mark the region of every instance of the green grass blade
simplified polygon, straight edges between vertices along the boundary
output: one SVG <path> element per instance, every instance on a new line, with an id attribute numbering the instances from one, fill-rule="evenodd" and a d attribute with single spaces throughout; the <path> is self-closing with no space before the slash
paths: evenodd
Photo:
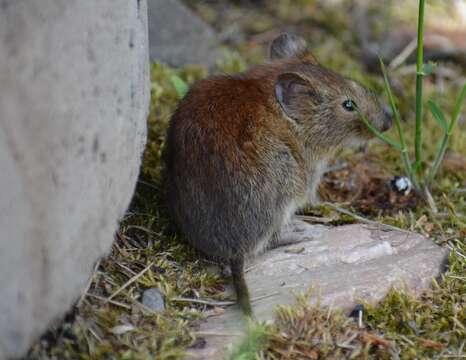
<path id="1" fill-rule="evenodd" d="M 419 182 L 410 160 L 405 139 L 404 131 L 401 126 L 401 119 L 399 113 L 391 88 L 388 76 L 388 73 L 383 62 L 381 58 L 379 57 L 380 64 L 384 79 L 384 85 L 394 117 L 394 122 L 399 136 L 400 142 L 399 146 L 397 143 L 397 149 L 401 151 L 403 163 L 406 173 L 415 187 L 417 192 L 421 191 L 420 190 Z"/>
<path id="2" fill-rule="evenodd" d="M 400 145 L 394 140 L 386 136 L 374 127 L 367 119 L 357 107 L 356 110 L 360 118 L 373 134 L 380 139 L 386 143 L 397 149 L 398 151 L 402 151 L 402 149 Z"/>
<path id="3" fill-rule="evenodd" d="M 187 92 L 189 88 L 186 82 L 182 80 L 179 76 L 175 75 L 170 76 L 170 80 L 174 86 L 176 91 L 180 98 L 184 96 Z"/>
<path id="4" fill-rule="evenodd" d="M 423 58 L 423 44 L 424 22 L 424 10 L 425 0 L 419 0 L 418 26 L 417 37 L 417 52 L 416 75 L 416 105 L 415 136 L 415 156 L 416 162 L 415 169 L 418 175 L 422 169 L 422 136 L 423 90 L 424 67 Z"/>
<path id="5" fill-rule="evenodd" d="M 384 88 L 389 100 L 389 104 L 393 113 L 395 125 L 400 139 L 401 148 L 406 148 L 406 143 L 404 134 L 403 130 L 401 126 L 401 120 L 397 106 L 392 92 L 391 87 L 388 76 L 388 73 L 382 59 L 379 56 L 379 60 L 384 80 Z"/>
<path id="6" fill-rule="evenodd" d="M 444 157 L 450 137 L 456 124 L 459 117 L 464 100 L 466 96 L 466 83 L 463 87 L 456 100 L 455 106 L 449 126 L 440 144 L 434 161 L 427 178 L 428 184 L 431 184 L 436 176 Z"/>
<path id="7" fill-rule="evenodd" d="M 432 100 L 428 100 L 428 106 L 434 118 L 440 126 L 444 131 L 444 132 L 448 132 L 449 125 L 448 124 L 442 111 L 438 105 Z"/>
<path id="8" fill-rule="evenodd" d="M 445 133 L 438 147 L 438 150 L 434 161 L 427 178 L 427 186 L 430 187 L 439 169 L 443 159 L 446 151 L 449 138 L 449 137 L 448 133 Z"/>
<path id="9" fill-rule="evenodd" d="M 452 115 L 450 125 L 448 130 L 450 136 L 456 124 L 459 117 L 464 100 L 466 96 L 466 84 L 465 84 L 462 89 L 456 100 L 454 111 Z"/>

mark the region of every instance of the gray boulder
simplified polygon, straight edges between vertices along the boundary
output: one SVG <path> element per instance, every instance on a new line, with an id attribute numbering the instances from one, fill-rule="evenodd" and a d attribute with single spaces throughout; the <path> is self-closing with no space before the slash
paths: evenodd
<path id="1" fill-rule="evenodd" d="M 218 46 L 218 41 L 213 30 L 191 11 L 178 0 L 148 0 L 149 22 L 150 56 L 151 61 L 160 61 L 176 67 L 188 64 L 200 64 L 211 66 L 215 64 L 215 60 L 220 57 L 220 53 L 217 48 Z"/>
<path id="2" fill-rule="evenodd" d="M 62 315 L 77 298 L 88 280 L 96 260 L 110 249 L 118 222 L 128 205 L 134 189 L 146 136 L 146 121 L 150 94 L 146 0 L 101 0 L 94 2 L 75 0 L 0 0 L 0 289 L 0 359 L 23 355 L 33 340 L 56 318 Z"/>

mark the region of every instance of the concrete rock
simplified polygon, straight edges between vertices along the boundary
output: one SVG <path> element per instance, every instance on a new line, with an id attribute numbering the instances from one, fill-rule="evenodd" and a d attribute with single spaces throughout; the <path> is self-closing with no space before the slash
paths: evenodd
<path id="1" fill-rule="evenodd" d="M 160 61 L 176 67 L 188 64 L 201 64 L 209 66 L 213 65 L 220 54 L 217 48 L 218 41 L 212 29 L 178 0 L 148 0 L 149 18 L 149 27 L 150 57 L 151 61 Z"/>
<path id="2" fill-rule="evenodd" d="M 393 286 L 402 286 L 416 293 L 429 286 L 433 278 L 439 275 L 449 251 L 436 245 L 432 241 L 417 234 L 398 231 L 384 232 L 361 225 L 350 225 L 332 228 L 316 225 L 321 235 L 313 240 L 277 248 L 256 258 L 246 275 L 246 280 L 250 289 L 254 314 L 258 320 L 272 320 L 274 316 L 274 307 L 278 304 L 292 304 L 295 299 L 295 294 L 306 291 L 310 286 L 315 286 L 321 305 L 339 307 L 350 309 L 361 299 L 373 303 L 378 302 Z M 207 343 L 205 348 L 191 351 L 188 357 L 194 359 L 221 359 L 232 346 L 239 341 L 244 328 L 243 318 L 238 308 L 234 306 L 226 309 L 223 315 L 209 318 L 207 322 L 201 325 L 200 333 L 222 334 L 222 336 L 209 335 L 205 336 Z"/>
<path id="3" fill-rule="evenodd" d="M 128 205 L 134 190 L 146 134 L 146 121 L 150 92 L 147 29 L 147 9 L 145 0 L 101 0 L 94 2 L 75 0 L 0 0 L 0 163 L 2 168 L 0 179 L 0 359 L 23 355 L 34 339 L 57 317 L 69 308 L 87 282 L 96 260 L 109 250 L 118 221 Z"/>

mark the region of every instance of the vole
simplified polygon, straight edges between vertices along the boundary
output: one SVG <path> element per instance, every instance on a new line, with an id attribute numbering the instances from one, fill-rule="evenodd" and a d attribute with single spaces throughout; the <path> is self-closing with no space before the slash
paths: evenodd
<path id="1" fill-rule="evenodd" d="M 391 118 L 373 92 L 361 85 L 322 66 L 307 48 L 304 40 L 296 35 L 282 33 L 270 45 L 270 61 L 240 74 L 213 76 L 197 82 L 179 103 L 168 127 L 165 152 L 165 187 L 168 206 L 172 217 L 184 236 L 195 248 L 208 255 L 230 265 L 238 303 L 246 315 L 252 313 L 247 285 L 244 276 L 244 262 L 247 257 L 280 242 L 281 230 L 290 223 L 296 210 L 317 201 L 316 190 L 327 162 L 339 149 L 366 141 L 371 137 L 371 133 L 360 119 L 357 109 L 381 132 L 391 128 Z"/>

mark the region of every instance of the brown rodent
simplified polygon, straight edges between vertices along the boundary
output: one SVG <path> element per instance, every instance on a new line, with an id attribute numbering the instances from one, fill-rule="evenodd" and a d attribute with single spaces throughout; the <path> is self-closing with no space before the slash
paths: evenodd
<path id="1" fill-rule="evenodd" d="M 199 81 L 180 102 L 170 122 L 165 149 L 167 204 L 174 220 L 186 239 L 200 251 L 230 265 L 239 305 L 246 314 L 251 314 L 251 307 L 243 270 L 245 258 L 270 244 L 298 208 L 316 201 L 316 189 L 326 163 L 340 148 L 363 142 L 372 136 L 355 111 L 355 105 L 378 130 L 385 131 L 391 126 L 390 116 L 385 112 L 374 94 L 355 81 L 347 79 L 320 65 L 306 47 L 303 39 L 289 34 L 282 34 L 271 43 L 271 61 L 240 74 L 215 76 Z"/>

